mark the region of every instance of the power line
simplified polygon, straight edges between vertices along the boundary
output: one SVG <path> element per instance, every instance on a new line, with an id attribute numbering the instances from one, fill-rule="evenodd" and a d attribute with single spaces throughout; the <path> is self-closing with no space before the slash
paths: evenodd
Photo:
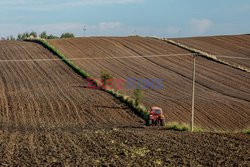
<path id="1" fill-rule="evenodd" d="M 190 53 L 186 54 L 175 54 L 159 55 L 154 55 L 138 56 L 129 56 L 113 57 L 94 57 L 90 58 L 92 57 L 82 58 L 67 58 L 67 60 L 91 60 L 108 59 L 122 59 L 139 58 L 146 58 L 163 57 L 172 57 L 193 55 Z M 2 62 L 33 62 L 50 61 L 59 61 L 63 60 L 58 58 L 56 59 L 18 59 L 4 60 L 0 60 L 0 64 Z"/>
<path id="2" fill-rule="evenodd" d="M 111 57 L 94 57 L 76 58 L 67 58 L 67 60 L 96 60 L 113 59 L 122 59 L 139 58 L 146 58 L 163 57 L 170 57 L 187 56 L 191 56 L 194 54 L 190 53 L 186 53 L 184 54 L 170 54 L 154 55 L 136 56 L 129 56 Z M 0 63 L 9 62 L 34 62 L 51 61 L 60 61 L 62 60 L 58 58 L 54 59 L 55 58 L 51 59 L 19 59 L 1 60 L 0 58 Z M 242 57 L 224 56 L 217 56 L 215 57 L 221 58 L 238 59 L 246 60 L 250 60 L 250 58 Z"/>

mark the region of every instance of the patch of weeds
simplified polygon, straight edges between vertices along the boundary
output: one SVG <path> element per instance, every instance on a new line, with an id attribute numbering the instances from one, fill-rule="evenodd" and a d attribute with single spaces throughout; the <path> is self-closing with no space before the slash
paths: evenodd
<path id="1" fill-rule="evenodd" d="M 155 160 L 154 159 L 154 164 L 156 165 L 160 165 L 158 166 L 162 165 L 162 161 L 159 159 Z"/>
<path id="2" fill-rule="evenodd" d="M 165 125 L 166 129 L 170 130 L 181 131 L 189 131 L 190 130 L 190 126 L 186 124 L 182 124 L 175 122 L 170 122 L 172 123 L 168 123 Z"/>
<path id="3" fill-rule="evenodd" d="M 132 156 L 130 157 L 138 157 L 138 156 L 142 157 L 146 156 L 146 154 L 150 152 L 150 150 L 144 147 L 142 148 L 133 147 L 131 150 Z"/>
<path id="4" fill-rule="evenodd" d="M 250 134 L 250 129 L 247 129 L 243 130 L 243 133 L 248 134 Z"/>

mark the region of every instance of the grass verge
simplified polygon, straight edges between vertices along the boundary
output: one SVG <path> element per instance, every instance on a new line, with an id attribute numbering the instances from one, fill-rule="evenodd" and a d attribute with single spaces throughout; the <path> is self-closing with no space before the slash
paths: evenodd
<path id="1" fill-rule="evenodd" d="M 250 134 L 250 129 L 247 129 L 243 130 L 243 133 L 248 134 Z"/>
<path id="2" fill-rule="evenodd" d="M 83 70 L 72 62 L 63 54 L 53 46 L 46 41 L 47 40 L 39 39 L 26 39 L 25 41 L 38 43 L 44 47 L 57 56 L 73 70 L 78 74 L 84 78 L 85 79 L 93 77 L 85 71 Z M 115 90 L 111 89 L 100 89 L 110 94 L 121 101 L 121 102 L 126 104 L 128 106 L 135 112 L 135 114 L 146 120 L 148 116 L 147 109 L 146 107 L 141 104 L 137 106 L 135 104 L 135 99 L 132 98 L 126 95 L 119 93 Z M 95 84 L 100 86 L 101 83 L 100 83 L 95 80 L 91 79 L 93 82 Z"/>
<path id="3" fill-rule="evenodd" d="M 165 126 L 167 130 L 182 131 L 190 131 L 191 129 L 190 125 L 183 123 L 173 122 L 169 122 L 168 124 L 167 122 Z M 200 127 L 196 126 L 194 128 L 194 132 L 208 132 L 208 131 Z"/>
<path id="4" fill-rule="evenodd" d="M 190 130 L 190 126 L 186 124 L 181 124 L 177 122 L 168 122 L 170 123 L 166 123 L 165 127 L 167 127 L 165 128 L 169 130 L 180 131 L 189 131 Z"/>

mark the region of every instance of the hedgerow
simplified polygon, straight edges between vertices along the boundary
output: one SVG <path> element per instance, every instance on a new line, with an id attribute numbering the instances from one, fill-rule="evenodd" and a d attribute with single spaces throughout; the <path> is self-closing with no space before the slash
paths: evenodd
<path id="1" fill-rule="evenodd" d="M 84 78 L 85 79 L 89 78 L 93 78 L 92 76 L 82 69 L 76 65 L 71 61 L 63 54 L 53 46 L 43 39 L 26 39 L 25 41 L 35 42 L 36 43 L 40 44 L 51 52 L 55 55 L 57 56 L 72 69 L 78 74 Z M 100 89 L 110 94 L 121 101 L 123 103 L 124 103 L 132 109 L 137 115 L 146 120 L 148 118 L 148 114 L 147 109 L 144 105 L 140 104 L 137 107 L 134 99 L 126 95 L 120 93 L 113 89 Z M 95 85 L 102 87 L 98 81 L 94 80 L 92 80 Z"/>

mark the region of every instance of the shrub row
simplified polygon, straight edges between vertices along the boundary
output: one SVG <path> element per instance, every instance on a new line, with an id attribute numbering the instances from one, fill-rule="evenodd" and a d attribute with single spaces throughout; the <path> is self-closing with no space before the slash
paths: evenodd
<path id="1" fill-rule="evenodd" d="M 84 79 L 93 77 L 76 65 L 65 56 L 58 50 L 46 41 L 47 40 L 41 39 L 26 39 L 25 41 L 35 42 L 36 43 L 40 44 L 54 54 L 60 58 L 64 62 L 72 69 L 78 74 L 84 78 Z M 104 91 L 110 94 L 121 101 L 121 102 L 126 104 L 127 105 L 139 116 L 144 119 L 147 119 L 148 115 L 147 110 L 147 108 L 141 104 L 137 106 L 136 107 L 135 101 L 134 99 L 130 97 L 120 93 L 113 89 L 101 89 Z M 92 79 L 93 83 L 99 86 L 101 86 L 99 82 L 95 80 Z"/>

